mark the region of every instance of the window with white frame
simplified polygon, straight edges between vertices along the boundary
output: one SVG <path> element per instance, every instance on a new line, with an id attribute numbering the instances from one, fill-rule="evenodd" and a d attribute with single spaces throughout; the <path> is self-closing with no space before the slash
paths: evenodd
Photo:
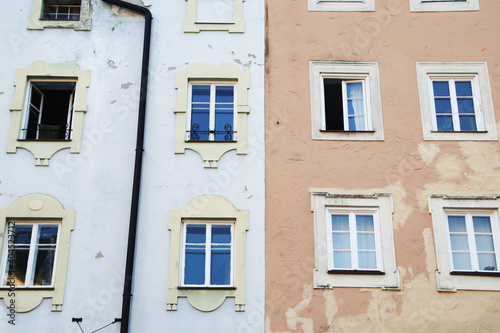
<path id="1" fill-rule="evenodd" d="M 374 0 L 308 0 L 308 7 L 309 11 L 374 11 L 375 9 Z"/>
<path id="2" fill-rule="evenodd" d="M 370 273 L 383 273 L 383 266 L 378 211 L 371 209 L 361 209 L 354 210 L 338 208 L 327 208 L 327 233 L 332 236 L 327 238 L 328 247 L 329 273 L 333 273 L 355 271 Z"/>
<path id="3" fill-rule="evenodd" d="M 2 267 L 3 277 L 1 281 L 1 286 L 6 287 L 13 284 L 18 288 L 28 288 L 53 287 L 54 281 L 58 243 L 59 238 L 58 236 L 60 223 L 45 221 L 27 222 L 29 221 L 10 220 L 7 224 L 8 228 L 6 233 L 11 241 L 4 243 L 4 254 L 2 262 Z"/>
<path id="4" fill-rule="evenodd" d="M 69 140 L 71 137 L 71 128 L 74 105 L 74 97 L 76 85 L 76 81 L 42 80 L 32 79 L 29 84 L 26 101 L 24 125 L 20 134 L 20 139 L 31 140 Z"/>
<path id="5" fill-rule="evenodd" d="M 182 252 L 183 256 L 182 262 L 183 266 L 181 270 L 181 286 L 188 287 L 231 287 L 233 284 L 233 278 L 232 274 L 233 268 L 232 261 L 233 263 L 233 228 L 234 224 L 227 224 L 215 222 L 185 221 L 183 228 L 183 248 Z"/>
<path id="6" fill-rule="evenodd" d="M 410 0 L 410 10 L 415 12 L 422 11 L 472 11 L 479 10 L 479 5 L 478 0 Z"/>
<path id="7" fill-rule="evenodd" d="M 187 7 L 187 16 L 184 22 L 184 32 L 196 33 L 202 31 L 227 31 L 230 33 L 244 33 L 243 6 L 243 2 L 246 0 L 220 0 L 216 1 L 210 0 L 185 0 L 188 2 Z"/>
<path id="8" fill-rule="evenodd" d="M 236 97 L 235 95 L 236 85 L 229 83 L 214 83 L 190 82 L 190 105 L 189 122 L 190 126 L 187 131 L 187 141 L 236 141 L 236 118 L 235 113 Z"/>
<path id="9" fill-rule="evenodd" d="M 417 69 L 424 140 L 497 140 L 497 134 L 487 68 L 485 63 L 417 63 Z"/>
<path id="10" fill-rule="evenodd" d="M 315 247 L 316 266 L 314 270 L 314 288 L 351 287 L 370 287 L 394 290 L 400 289 L 400 282 L 399 273 L 396 267 L 395 258 L 392 219 L 392 196 L 388 194 L 337 194 L 333 190 L 311 189 L 311 209 L 314 213 Z"/>
<path id="11" fill-rule="evenodd" d="M 498 213 L 500 209 L 500 196 L 484 197 L 454 197 L 442 195 L 429 195 L 429 211 L 432 215 L 433 227 L 436 251 L 437 267 L 436 272 L 438 291 L 475 290 L 500 290 L 500 274 L 499 267 L 500 235 Z"/>
<path id="12" fill-rule="evenodd" d="M 33 30 L 42 30 L 46 28 L 71 28 L 75 30 L 80 30 L 85 31 L 91 29 L 91 0 L 33 0 L 32 12 L 28 22 L 28 29 Z"/>
<path id="13" fill-rule="evenodd" d="M 383 140 L 383 131 L 380 94 L 380 87 L 378 75 L 378 67 L 376 63 L 356 62 L 349 63 L 341 62 L 312 61 L 310 64 L 311 80 L 312 139 L 329 140 Z"/>

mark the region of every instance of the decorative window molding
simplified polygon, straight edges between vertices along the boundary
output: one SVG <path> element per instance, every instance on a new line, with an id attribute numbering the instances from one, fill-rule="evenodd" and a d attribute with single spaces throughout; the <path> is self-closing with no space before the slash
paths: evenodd
<path id="1" fill-rule="evenodd" d="M 479 5 L 478 0 L 410 0 L 410 11 L 416 12 L 431 11 L 475 11 L 479 10 Z"/>
<path id="2" fill-rule="evenodd" d="M 456 292 L 458 290 L 493 290 L 500 291 L 500 273 L 498 267 L 500 251 L 500 227 L 499 222 L 500 196 L 484 197 L 454 197 L 442 195 L 429 195 L 429 211 L 432 216 L 437 262 L 437 268 L 436 272 L 438 291 Z M 481 243 L 478 238 L 482 238 Z"/>
<path id="3" fill-rule="evenodd" d="M 314 270 L 314 288 L 350 287 L 366 287 L 381 288 L 387 290 L 401 290 L 399 273 L 396 267 L 394 245 L 392 217 L 393 209 L 392 196 L 388 194 L 356 195 L 336 194 L 320 191 L 322 189 L 313 189 L 311 193 L 311 209 L 314 213 L 315 241 L 315 250 L 316 266 Z M 345 243 L 340 239 L 344 236 L 348 238 Z M 363 237 L 367 242 L 360 243 Z M 360 216 L 361 220 L 356 220 L 356 216 Z"/>
<path id="4" fill-rule="evenodd" d="M 235 309 L 239 312 L 245 310 L 245 234 L 248 229 L 248 210 L 238 210 L 226 199 L 216 195 L 201 195 L 191 200 L 181 209 L 171 209 L 169 216 L 169 230 L 171 231 L 167 311 L 177 311 L 177 297 L 187 298 L 190 304 L 199 311 L 207 312 L 217 310 L 227 297 L 235 298 Z M 192 225 L 205 226 L 209 225 L 230 226 L 231 230 L 231 274 L 228 278 L 230 283 L 210 283 L 209 272 L 205 271 L 205 278 L 203 283 L 190 280 L 185 280 L 186 272 L 185 268 L 186 228 L 188 224 Z M 192 271 L 188 271 L 189 277 L 193 279 Z"/>
<path id="5" fill-rule="evenodd" d="M 378 64 L 373 62 L 343 62 L 321 61 L 310 61 L 312 138 L 318 140 L 384 140 Z"/>
<path id="6" fill-rule="evenodd" d="M 309 11 L 374 11 L 375 7 L 374 0 L 308 0 L 308 7 Z"/>
<path id="7" fill-rule="evenodd" d="M 79 153 L 82 136 L 84 114 L 87 110 L 86 99 L 86 92 L 90 82 L 90 71 L 80 70 L 78 65 L 72 61 L 61 64 L 48 64 L 42 61 L 36 61 L 26 69 L 16 69 L 14 86 L 16 87 L 14 99 L 10 106 L 11 114 L 11 123 L 7 146 L 7 153 L 16 153 L 17 148 L 22 148 L 28 150 L 35 156 L 35 166 L 49 166 L 48 160 L 58 151 L 67 148 L 71 149 L 71 153 Z M 51 125 L 45 124 L 41 117 L 43 104 L 44 88 L 53 89 L 58 89 L 59 93 L 66 91 L 66 95 L 62 97 L 69 106 L 62 116 L 62 121 L 60 116 L 56 118 L 63 122 L 67 125 Z M 57 96 L 51 99 L 56 100 L 61 97 Z M 38 113 L 37 117 L 33 117 L 33 113 Z M 35 102 L 35 93 L 37 101 Z"/>
<path id="8" fill-rule="evenodd" d="M 54 270 L 46 276 L 52 275 L 50 282 L 30 281 L 26 278 L 24 286 L 16 285 L 15 290 L 15 296 L 16 312 L 29 312 L 38 306 L 44 298 L 52 298 L 52 311 L 58 312 L 62 311 L 69 249 L 70 233 L 74 228 L 75 214 L 74 210 L 65 210 L 58 201 L 49 196 L 41 194 L 31 194 L 20 198 L 6 209 L 0 209 L 0 244 L 2 252 L 0 297 L 8 307 L 12 296 L 11 284 L 14 279 L 10 275 L 6 277 L 8 261 L 13 257 L 8 245 L 12 245 L 14 240 L 14 225 L 29 227 L 40 230 L 41 226 L 47 226 L 56 227 L 58 232 L 56 243 L 52 244 L 55 251 L 55 259 Z M 33 262 L 33 258 L 29 258 L 28 263 Z M 16 284 L 22 284 L 17 279 Z"/>
<path id="9" fill-rule="evenodd" d="M 176 115 L 175 146 L 175 154 L 183 154 L 187 148 L 197 152 L 203 159 L 205 168 L 217 168 L 217 162 L 224 153 L 235 149 L 238 155 L 247 153 L 247 121 L 249 110 L 247 98 L 247 91 L 250 86 L 250 77 L 249 72 L 241 72 L 234 64 L 214 65 L 207 65 L 198 63 L 190 66 L 187 71 L 177 71 L 176 76 L 176 88 L 178 92 L 178 100 L 173 110 Z M 232 132 L 237 134 L 228 137 L 227 142 L 224 138 L 227 134 L 216 134 L 212 139 L 207 135 L 206 140 L 194 140 L 191 135 L 192 127 L 191 121 L 192 117 L 192 89 L 193 85 L 213 86 L 211 101 L 217 103 L 215 99 L 215 87 L 219 85 L 233 88 L 234 99 L 233 103 L 234 115 Z M 212 119 L 214 126 L 213 130 L 217 130 L 217 121 Z"/>
<path id="10" fill-rule="evenodd" d="M 438 62 L 429 63 L 419 62 L 417 66 L 417 72 L 424 140 L 498 140 L 492 99 L 487 64 L 483 62 L 450 63 Z"/>
<path id="11" fill-rule="evenodd" d="M 188 2 L 187 7 L 187 16 L 184 22 L 184 32 L 217 31 L 227 31 L 230 33 L 244 33 L 243 6 L 243 0 L 223 0 L 219 1 L 207 0 L 185 0 Z"/>
<path id="12" fill-rule="evenodd" d="M 29 17 L 27 29 L 32 30 L 42 30 L 46 28 L 72 28 L 75 30 L 87 31 L 91 30 L 91 0 L 33 0 L 33 4 L 31 16 Z"/>

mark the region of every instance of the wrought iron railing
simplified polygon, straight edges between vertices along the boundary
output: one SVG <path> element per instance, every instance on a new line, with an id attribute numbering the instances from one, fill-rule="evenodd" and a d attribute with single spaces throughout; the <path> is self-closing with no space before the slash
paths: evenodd
<path id="1" fill-rule="evenodd" d="M 229 142 L 230 141 L 235 141 L 234 139 L 236 132 L 232 130 L 232 125 L 228 124 L 224 124 L 224 130 L 220 131 L 213 130 L 201 131 L 199 124 L 193 124 L 190 131 L 188 131 L 189 137 L 189 141 L 213 141 L 218 142 L 225 141 Z"/>
<path id="2" fill-rule="evenodd" d="M 38 124 L 37 128 L 26 128 L 21 130 L 26 134 L 22 137 L 28 140 L 70 140 L 70 137 L 72 129 L 70 128 L 69 124 L 56 125 Z"/>

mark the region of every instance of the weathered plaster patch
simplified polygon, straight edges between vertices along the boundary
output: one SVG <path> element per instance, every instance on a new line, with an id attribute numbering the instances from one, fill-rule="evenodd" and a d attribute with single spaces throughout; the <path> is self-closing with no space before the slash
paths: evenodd
<path id="1" fill-rule="evenodd" d="M 130 82 L 126 82 L 128 83 L 123 83 L 121 86 L 122 89 L 127 89 L 133 84 Z"/>
<path id="2" fill-rule="evenodd" d="M 431 279 L 435 278 L 433 273 L 436 269 L 437 265 L 435 254 L 435 250 L 433 238 L 433 233 L 431 228 L 425 228 L 423 231 L 424 245 L 426 256 L 426 264 L 427 270 Z"/>
<path id="3" fill-rule="evenodd" d="M 114 61 L 113 60 L 109 60 L 107 63 L 109 67 L 110 67 L 114 69 L 118 67 L 116 66 Z"/>
<path id="4" fill-rule="evenodd" d="M 101 251 L 100 251 L 96 254 L 95 258 L 97 259 L 100 259 L 104 257 Z"/>
<path id="5" fill-rule="evenodd" d="M 436 162 L 436 170 L 439 175 L 443 179 L 449 180 L 459 178 L 463 176 L 464 169 L 464 165 L 462 159 L 455 155 L 444 155 L 439 158 Z"/>
<path id="6" fill-rule="evenodd" d="M 422 159 L 426 164 L 430 164 L 434 159 L 437 154 L 440 150 L 439 146 L 436 144 L 422 143 L 418 145 L 418 150 L 422 158 Z"/>

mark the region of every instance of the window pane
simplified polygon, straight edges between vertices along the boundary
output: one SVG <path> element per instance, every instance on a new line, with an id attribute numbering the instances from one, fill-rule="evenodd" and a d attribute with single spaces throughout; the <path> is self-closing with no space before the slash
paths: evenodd
<path id="1" fill-rule="evenodd" d="M 206 241 L 206 226 L 204 225 L 200 225 L 188 224 L 190 225 L 186 225 L 186 243 L 205 243 Z"/>
<path id="2" fill-rule="evenodd" d="M 442 116 L 438 115 L 437 118 L 437 127 L 438 131 L 452 131 L 454 130 L 453 125 L 452 116 Z"/>
<path id="3" fill-rule="evenodd" d="M 209 103 L 210 101 L 210 85 L 192 85 L 192 102 L 198 102 Z"/>
<path id="4" fill-rule="evenodd" d="M 465 113 L 474 113 L 474 108 L 473 99 L 471 98 L 457 98 L 458 110 L 458 111 L 460 114 Z"/>
<path id="5" fill-rule="evenodd" d="M 373 233 L 365 234 L 361 233 L 358 233 L 357 238 L 358 245 L 358 249 L 363 250 L 371 250 L 375 249 L 375 238 Z"/>
<path id="6" fill-rule="evenodd" d="M 333 244 L 333 248 L 336 249 L 350 249 L 350 234 L 348 233 L 333 233 L 332 236 Z"/>
<path id="7" fill-rule="evenodd" d="M 234 0 L 196 0 L 196 22 L 205 23 L 232 23 L 234 20 Z"/>
<path id="8" fill-rule="evenodd" d="M 461 115 L 459 116 L 460 122 L 460 127 L 461 131 L 477 131 L 475 117 L 474 115 L 467 116 L 463 115 Z"/>
<path id="9" fill-rule="evenodd" d="M 435 101 L 435 105 L 436 113 L 439 114 L 450 114 L 452 113 L 451 108 L 451 103 L 449 98 L 436 98 Z"/>
<path id="10" fill-rule="evenodd" d="M 376 253 L 374 252 L 359 252 L 358 256 L 359 264 L 359 268 L 362 269 L 375 269 L 377 268 L 376 261 Z"/>
<path id="11" fill-rule="evenodd" d="M 234 127 L 233 123 L 234 113 L 233 105 L 229 105 L 216 105 L 215 112 L 215 141 L 229 141 L 233 140 L 233 135 Z"/>
<path id="12" fill-rule="evenodd" d="M 212 228 L 212 243 L 231 243 L 231 226 L 227 225 L 213 225 Z"/>
<path id="13" fill-rule="evenodd" d="M 449 97 L 450 95 L 448 82 L 446 81 L 433 81 L 433 86 L 434 96 L 444 96 Z"/>
<path id="14" fill-rule="evenodd" d="M 456 251 L 460 250 L 467 251 L 469 250 L 467 235 L 459 235 L 453 234 L 451 235 L 450 236 L 451 242 L 451 246 L 452 250 Z"/>
<path id="15" fill-rule="evenodd" d="M 334 259 L 333 257 L 334 263 L 334 268 L 345 268 L 349 269 L 352 267 L 351 262 L 351 252 L 349 251 L 334 251 Z"/>
<path id="16" fill-rule="evenodd" d="M 349 99 L 354 98 L 363 98 L 363 83 L 361 82 L 347 82 L 346 85 L 347 98 Z"/>
<path id="17" fill-rule="evenodd" d="M 491 253 L 493 254 L 478 254 L 479 268 L 480 270 L 493 271 L 497 271 L 498 269 L 496 266 L 496 261 L 495 254 Z"/>
<path id="18" fill-rule="evenodd" d="M 480 251 L 494 251 L 494 247 L 493 238 L 491 235 L 476 235 L 475 237 L 477 250 Z"/>
<path id="19" fill-rule="evenodd" d="M 365 123 L 365 117 L 363 116 L 349 116 L 348 122 L 349 124 L 349 130 L 354 131 L 359 131 L 366 130 Z"/>
<path id="20" fill-rule="evenodd" d="M 14 258 L 13 262 L 8 262 L 9 266 L 7 266 L 7 269 L 9 277 L 14 277 L 14 284 L 17 286 L 24 286 L 26 281 L 26 275 L 27 267 L 29 252 L 29 247 L 25 246 L 14 246 Z M 9 280 L 9 283 L 12 283 L 12 280 Z"/>
<path id="21" fill-rule="evenodd" d="M 201 285 L 205 284 L 205 245 L 186 245 L 185 262 L 184 279 L 184 283 L 186 284 Z"/>
<path id="22" fill-rule="evenodd" d="M 212 246 L 211 261 L 211 272 L 210 283 L 213 285 L 230 285 L 230 280 L 231 262 L 230 264 L 231 256 L 231 250 L 230 246 Z"/>
<path id="23" fill-rule="evenodd" d="M 374 231 L 373 216 L 371 215 L 356 215 L 356 227 L 358 232 L 361 231 Z"/>
<path id="24" fill-rule="evenodd" d="M 453 256 L 453 265 L 455 270 L 471 270 L 471 265 L 469 253 L 453 253 L 452 258 Z"/>
<path id="25" fill-rule="evenodd" d="M 33 284 L 35 286 L 50 286 L 52 283 L 52 279 L 54 263 L 55 255 L 55 248 L 45 248 L 39 247 L 35 254 L 35 264 Z"/>
<path id="26" fill-rule="evenodd" d="M 32 229 L 32 225 L 14 225 L 16 226 L 12 228 L 14 235 L 14 243 L 17 244 L 30 244 L 31 240 Z"/>
<path id="27" fill-rule="evenodd" d="M 58 226 L 56 225 L 43 225 L 39 227 L 38 235 L 38 239 L 37 243 L 40 244 L 56 244 L 57 240 Z"/>
<path id="28" fill-rule="evenodd" d="M 335 231 L 349 231 L 349 216 L 347 215 L 332 215 L 332 230 Z"/>
<path id="29" fill-rule="evenodd" d="M 448 216 L 449 228 L 450 232 L 466 232 L 465 216 Z"/>
<path id="30" fill-rule="evenodd" d="M 490 222 L 490 218 L 487 216 L 473 216 L 473 220 L 474 232 L 477 233 L 491 233 L 492 231 Z"/>
<path id="31" fill-rule="evenodd" d="M 364 113 L 364 104 L 363 99 L 355 98 L 357 99 L 348 99 L 347 103 L 348 107 L 348 115 L 363 115 Z"/>
<path id="32" fill-rule="evenodd" d="M 217 86 L 216 89 L 216 98 L 215 102 L 218 103 L 234 103 L 234 86 Z"/>
<path id="33" fill-rule="evenodd" d="M 457 96 L 473 96 L 472 93 L 471 81 L 457 81 L 455 82 L 456 92 Z"/>

